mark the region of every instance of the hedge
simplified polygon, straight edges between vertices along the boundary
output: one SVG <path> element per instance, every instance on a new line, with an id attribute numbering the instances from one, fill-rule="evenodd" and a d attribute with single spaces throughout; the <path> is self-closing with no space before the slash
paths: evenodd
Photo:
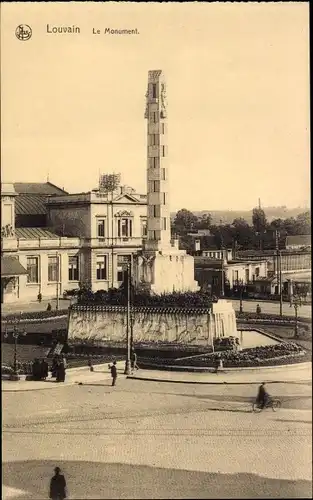
<path id="1" fill-rule="evenodd" d="M 10 324 L 18 320 L 21 322 L 24 320 L 42 320 L 50 318 L 54 318 L 62 316 L 68 315 L 68 309 L 63 309 L 59 310 L 48 311 L 46 310 L 42 311 L 24 312 L 20 313 L 8 314 L 1 318 L 1 322 Z"/>

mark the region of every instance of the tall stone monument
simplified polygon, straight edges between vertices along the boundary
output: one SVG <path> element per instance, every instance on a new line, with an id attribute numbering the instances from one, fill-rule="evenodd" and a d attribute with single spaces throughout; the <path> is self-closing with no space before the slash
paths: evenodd
<path id="1" fill-rule="evenodd" d="M 195 291 L 199 289 L 198 285 L 194 278 L 194 258 L 178 248 L 178 241 L 171 241 L 169 194 L 169 173 L 168 154 L 166 85 L 163 72 L 159 70 L 148 71 L 148 89 L 146 95 L 146 106 L 145 117 L 147 121 L 147 190 L 148 194 L 147 205 L 147 238 L 144 242 L 143 250 L 136 257 L 134 261 L 134 277 L 137 286 L 141 285 L 152 293 L 159 294 L 163 293 Z"/>

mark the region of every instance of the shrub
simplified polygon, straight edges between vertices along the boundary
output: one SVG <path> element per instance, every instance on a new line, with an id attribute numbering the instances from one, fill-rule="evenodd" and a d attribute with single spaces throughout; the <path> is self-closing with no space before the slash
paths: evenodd
<path id="1" fill-rule="evenodd" d="M 9 314 L 2 318 L 2 322 L 5 323 L 9 323 L 18 320 L 22 322 L 24 320 L 34 319 L 34 320 L 38 319 L 42 319 L 56 317 L 63 316 L 68 314 L 68 309 L 62 309 L 64 310 L 44 311 L 24 312 L 20 314 Z"/>

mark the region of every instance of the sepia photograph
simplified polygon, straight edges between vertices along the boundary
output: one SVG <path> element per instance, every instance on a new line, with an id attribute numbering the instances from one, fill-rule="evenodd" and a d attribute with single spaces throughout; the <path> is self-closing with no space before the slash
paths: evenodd
<path id="1" fill-rule="evenodd" d="M 312 335 L 311 254 L 309 2 L 3 2 L 1 6 L 1 309 L 2 437 L 2 495 L 4 500 L 215 499 L 312 498 Z"/>

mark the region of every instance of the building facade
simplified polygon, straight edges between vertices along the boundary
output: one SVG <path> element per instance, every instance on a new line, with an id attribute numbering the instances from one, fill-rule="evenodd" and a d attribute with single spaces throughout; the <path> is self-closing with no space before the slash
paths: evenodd
<path id="1" fill-rule="evenodd" d="M 65 194 L 55 194 L 45 198 L 44 209 L 40 208 L 40 216 L 45 210 L 46 227 L 15 227 L 19 208 L 16 215 L 16 205 L 21 206 L 19 195 L 12 184 L 1 184 L 1 215 L 2 219 L 1 258 L 1 303 L 24 302 L 38 300 L 39 293 L 43 300 L 62 297 L 65 291 L 76 289 L 82 284 L 88 284 L 94 292 L 120 286 L 124 279 L 125 263 L 131 261 L 134 255 L 142 246 L 142 241 L 147 237 L 146 195 L 136 194 L 133 189 L 126 186 L 118 187 L 114 192 L 106 193 L 96 190 L 91 192 L 71 195 Z M 32 206 L 39 201 L 37 196 L 33 201 L 29 192 L 28 203 Z M 26 203 L 24 210 L 26 217 L 28 208 Z"/>

